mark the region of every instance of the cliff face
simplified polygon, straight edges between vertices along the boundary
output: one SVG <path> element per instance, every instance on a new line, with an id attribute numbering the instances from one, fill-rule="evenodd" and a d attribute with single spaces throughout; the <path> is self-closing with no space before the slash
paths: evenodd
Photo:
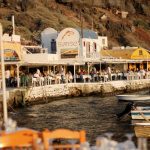
<path id="1" fill-rule="evenodd" d="M 92 2 L 95 3 L 93 4 L 99 7 L 102 7 L 107 9 L 108 8 L 114 8 L 112 7 L 123 9 L 121 10 L 125 10 L 132 14 L 141 14 L 145 15 L 150 16 L 150 1 L 148 0 L 96 0 Z"/>
<path id="2" fill-rule="evenodd" d="M 95 30 L 101 35 L 107 35 L 109 38 L 109 45 L 110 47 L 119 45 L 130 46 L 142 46 L 150 50 L 150 1 L 148 0 L 80 0 L 80 5 L 77 0 L 72 0 L 71 7 L 71 9 L 75 12 L 80 12 L 81 10 L 84 21 L 84 22 L 88 22 L 89 26 L 89 28 L 93 28 Z M 127 14 L 127 17 L 123 18 L 122 13 Z M 77 6 L 78 4 L 78 8 L 74 8 Z"/>
<path id="3" fill-rule="evenodd" d="M 5 32 L 9 32 L 11 23 L 10 15 L 15 15 L 16 28 L 16 32 L 22 35 L 23 37 L 33 41 L 40 42 L 39 37 L 40 33 L 44 28 L 48 27 L 52 27 L 58 30 L 60 30 L 66 27 L 74 27 L 76 28 L 81 26 L 81 17 L 83 21 L 83 27 L 92 29 L 96 31 L 100 35 L 107 35 L 109 39 L 109 47 L 121 45 L 128 46 L 141 46 L 150 50 L 150 0 L 79 0 L 22 0 L 24 1 L 16 0 L 0 0 L 0 22 L 3 24 Z M 122 11 L 126 17 L 122 18 Z"/>

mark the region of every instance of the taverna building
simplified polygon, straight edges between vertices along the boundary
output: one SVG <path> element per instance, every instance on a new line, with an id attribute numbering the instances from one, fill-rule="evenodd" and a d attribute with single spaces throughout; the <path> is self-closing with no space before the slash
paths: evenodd
<path id="1" fill-rule="evenodd" d="M 107 37 L 103 36 L 99 36 L 96 32 L 90 30 L 84 29 L 83 30 L 79 29 L 70 28 L 66 28 L 59 32 L 52 28 L 46 28 L 41 34 L 41 46 L 35 46 L 21 45 L 20 36 L 14 35 L 10 36 L 6 35 L 3 35 L 3 39 L 5 56 L 5 65 L 9 68 L 11 72 L 14 72 L 11 77 L 17 76 L 17 86 L 19 86 L 20 76 L 21 72 L 25 72 L 32 75 L 36 72 L 37 68 L 43 73 L 47 72 L 48 74 L 52 71 L 55 73 L 60 71 L 63 66 L 65 72 L 71 71 L 74 77 L 79 70 L 84 69 L 87 75 L 89 75 L 91 70 L 93 67 L 100 72 L 108 67 L 108 65 L 114 70 L 118 70 L 121 72 L 126 71 L 130 69 L 134 70 L 143 68 L 148 71 L 150 68 L 150 55 L 148 50 L 141 48 L 136 48 L 138 47 L 132 48 L 116 49 L 108 50 L 108 42 Z"/>
<path id="2" fill-rule="evenodd" d="M 80 29 L 68 28 L 65 29 L 58 33 L 57 31 L 52 28 L 46 28 L 41 34 L 41 38 L 42 46 L 45 48 L 47 48 L 49 53 L 54 53 L 59 55 L 59 59 L 67 59 L 72 58 L 70 59 L 80 58 L 84 59 L 92 57 L 94 55 L 98 57 L 99 57 L 100 51 L 102 49 L 105 47 L 108 47 L 107 37 L 102 36 L 98 36 L 96 32 L 89 30 L 85 30 L 81 31 Z"/>

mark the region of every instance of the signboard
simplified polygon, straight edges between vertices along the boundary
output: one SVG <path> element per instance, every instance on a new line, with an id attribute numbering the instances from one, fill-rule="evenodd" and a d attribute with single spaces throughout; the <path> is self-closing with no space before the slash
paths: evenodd
<path id="1" fill-rule="evenodd" d="M 21 44 L 16 42 L 3 42 L 4 52 L 4 60 L 7 61 L 17 61 L 21 60 Z"/>
<path id="2" fill-rule="evenodd" d="M 67 28 L 65 29 L 60 32 L 56 41 L 57 41 L 57 49 L 60 55 L 60 58 L 76 58 L 77 55 L 78 57 L 79 51 L 79 37 L 80 39 L 79 33 L 78 31 L 72 28 Z"/>
<path id="3" fill-rule="evenodd" d="M 19 57 L 15 50 L 9 49 L 5 49 L 4 52 L 4 60 L 7 61 L 18 61 L 19 59 Z"/>

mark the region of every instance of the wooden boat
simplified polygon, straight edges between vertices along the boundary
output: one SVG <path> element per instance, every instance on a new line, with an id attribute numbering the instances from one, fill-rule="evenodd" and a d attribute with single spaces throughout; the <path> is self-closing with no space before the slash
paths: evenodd
<path id="1" fill-rule="evenodd" d="M 150 123 L 149 122 L 147 123 L 135 123 L 134 126 L 135 124 L 134 129 L 136 137 L 141 138 L 141 137 L 144 138 L 150 138 Z"/>
<path id="2" fill-rule="evenodd" d="M 150 101 L 150 95 L 117 95 L 115 96 L 119 99 L 117 100 L 126 101 Z"/>
<path id="3" fill-rule="evenodd" d="M 132 119 L 131 122 L 132 125 L 136 125 L 134 124 L 139 123 L 140 120 L 140 123 L 146 123 L 148 122 L 144 119 L 142 120 L 136 119 Z"/>
<path id="4" fill-rule="evenodd" d="M 135 110 L 131 110 L 131 115 L 132 119 L 143 119 L 141 120 L 145 119 L 143 120 L 149 120 L 150 118 L 150 107 L 136 107 L 136 109 Z"/>

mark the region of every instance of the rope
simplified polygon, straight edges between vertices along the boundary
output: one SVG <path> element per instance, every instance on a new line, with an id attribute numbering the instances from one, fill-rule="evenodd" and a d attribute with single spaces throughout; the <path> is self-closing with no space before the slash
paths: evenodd
<path id="1" fill-rule="evenodd" d="M 12 111 L 16 113 L 16 111 L 9 103 L 8 108 L 9 106 L 12 110 Z"/>
<path id="2" fill-rule="evenodd" d="M 147 118 L 145 116 L 141 111 L 140 113 L 140 110 L 138 110 L 135 106 L 135 110 L 139 111 L 139 112 L 140 114 L 146 121 L 150 123 L 150 120 Z"/>

